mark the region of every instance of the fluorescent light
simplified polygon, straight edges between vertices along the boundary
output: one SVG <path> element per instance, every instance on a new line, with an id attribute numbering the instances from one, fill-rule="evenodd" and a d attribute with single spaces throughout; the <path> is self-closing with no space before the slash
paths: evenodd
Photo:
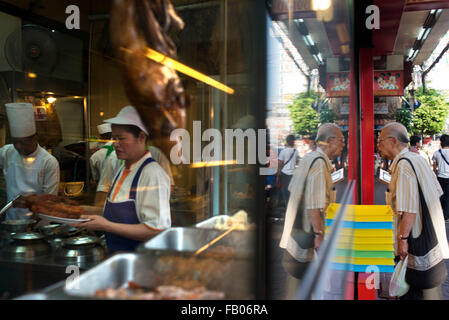
<path id="1" fill-rule="evenodd" d="M 319 58 L 320 62 L 322 62 L 323 61 L 321 53 L 318 53 L 317 57 Z"/>
<path id="2" fill-rule="evenodd" d="M 189 76 L 197 80 L 205 83 L 229 94 L 234 94 L 235 90 L 191 68 L 159 52 L 147 47 L 145 56 L 149 59 L 174 69 L 179 72 Z M 129 53 L 134 54 L 133 50 L 122 47 L 120 49 Z"/>
<path id="3" fill-rule="evenodd" d="M 437 14 L 439 14 L 444 10 L 442 9 L 438 9 L 437 12 Z"/>
<path id="4" fill-rule="evenodd" d="M 299 22 L 302 23 L 305 21 L 303 19 L 299 19 Z"/>
<path id="5" fill-rule="evenodd" d="M 200 162 L 194 163 L 189 166 L 192 168 L 198 168 L 205 167 L 220 166 L 233 165 L 237 163 L 236 160 L 227 160 L 223 161 L 210 161 Z"/>
<path id="6" fill-rule="evenodd" d="M 430 14 L 434 14 L 436 10 L 434 9 L 433 8 L 430 12 Z"/>
<path id="7" fill-rule="evenodd" d="M 303 39 L 307 46 L 311 46 L 311 44 L 306 36 L 303 36 Z"/>
<path id="8" fill-rule="evenodd" d="M 427 38 L 431 30 L 431 28 L 427 28 L 422 38 L 423 41 Z"/>
<path id="9" fill-rule="evenodd" d="M 421 39 L 423 35 L 426 30 L 426 28 L 425 30 L 422 26 L 417 37 L 418 40 L 422 40 Z"/>
<path id="10" fill-rule="evenodd" d="M 414 54 L 412 56 L 411 60 L 414 60 L 419 52 L 419 50 L 415 50 Z"/>
<path id="11" fill-rule="evenodd" d="M 310 34 L 305 37 L 309 40 L 310 46 L 313 46 L 314 44 L 314 42 L 311 36 L 310 35 Z"/>
<path id="12" fill-rule="evenodd" d="M 412 49 L 409 49 L 408 55 L 408 59 L 412 59 L 411 58 L 414 52 L 415 51 L 411 48 Z"/>

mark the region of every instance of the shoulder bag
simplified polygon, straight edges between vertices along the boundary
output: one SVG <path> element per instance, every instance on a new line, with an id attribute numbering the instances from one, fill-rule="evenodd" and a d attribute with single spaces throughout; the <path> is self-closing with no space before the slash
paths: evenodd
<path id="1" fill-rule="evenodd" d="M 411 231 L 408 240 L 408 253 L 414 256 L 416 260 L 421 259 L 438 245 L 438 240 L 433 226 L 428 207 L 425 200 L 415 169 L 411 161 L 405 157 L 398 160 L 400 161 L 404 159 L 409 162 L 415 174 L 417 181 L 419 193 L 419 197 L 422 211 L 422 230 L 420 236 L 413 239 Z M 420 289 L 430 289 L 440 286 L 446 280 L 447 272 L 443 258 L 430 268 L 426 270 L 418 270 L 407 267 L 405 279 L 410 286 Z"/>
<path id="2" fill-rule="evenodd" d="M 314 242 L 315 236 L 313 232 L 305 232 L 303 224 L 303 218 L 305 203 L 305 190 L 307 182 L 309 172 L 315 162 L 319 159 L 325 161 L 323 157 L 316 157 L 312 162 L 307 173 L 304 183 L 300 201 L 297 210 L 297 212 L 292 230 L 290 235 L 293 240 L 303 249 L 310 249 L 314 248 Z M 294 277 L 300 279 L 302 278 L 310 263 L 311 262 L 302 262 L 298 261 L 293 257 L 290 254 L 286 249 L 284 252 L 282 263 L 285 270 L 287 272 Z"/>

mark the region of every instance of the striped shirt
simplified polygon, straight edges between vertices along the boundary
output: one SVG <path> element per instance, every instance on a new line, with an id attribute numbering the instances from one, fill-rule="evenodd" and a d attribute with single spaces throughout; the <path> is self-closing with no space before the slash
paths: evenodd
<path id="1" fill-rule="evenodd" d="M 437 179 L 426 160 L 418 154 L 410 151 L 405 147 L 396 157 L 391 166 L 391 181 L 389 186 L 391 202 L 387 200 L 394 212 L 394 221 L 395 251 L 397 254 L 397 239 L 402 212 L 415 213 L 415 221 L 412 228 L 412 233 L 413 238 L 417 238 L 421 234 L 422 228 L 422 217 L 417 180 L 415 179 L 418 177 L 424 197 L 430 213 L 438 216 L 441 212 L 441 220 L 443 216 L 439 199 L 443 192 Z M 405 160 L 398 162 L 400 158 L 407 158 L 411 160 L 416 171 L 417 177 L 409 163 Z M 444 230 L 435 230 L 441 234 Z M 444 219 L 442 228 L 444 228 Z M 447 240 L 445 240 L 446 244 L 447 247 Z"/>
<path id="2" fill-rule="evenodd" d="M 285 248 L 296 260 L 303 261 L 310 261 L 313 257 L 314 249 L 302 249 L 290 236 L 294 223 L 301 198 L 306 177 L 307 177 L 305 192 L 305 200 L 303 216 L 303 225 L 306 232 L 312 231 L 307 210 L 314 209 L 321 209 L 323 221 L 324 224 L 324 212 L 332 201 L 335 201 L 334 196 L 332 178 L 331 180 L 332 165 L 326 154 L 319 147 L 316 150 L 309 153 L 304 156 L 295 171 L 289 186 L 290 196 L 286 214 L 283 233 L 280 244 L 280 248 Z M 318 157 L 322 157 L 324 160 L 316 160 L 312 168 L 310 166 L 313 160 Z"/>

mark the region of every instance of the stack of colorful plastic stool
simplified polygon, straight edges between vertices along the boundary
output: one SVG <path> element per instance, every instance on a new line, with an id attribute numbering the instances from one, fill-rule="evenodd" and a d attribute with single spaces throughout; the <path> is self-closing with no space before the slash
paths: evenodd
<path id="1" fill-rule="evenodd" d="M 393 213 L 390 206 L 384 205 L 348 205 L 343 227 L 340 232 L 333 260 L 332 268 L 335 270 L 343 270 L 359 273 L 358 290 L 359 288 L 359 298 L 375 298 L 375 291 L 367 288 L 365 281 L 371 272 L 394 272 L 393 225 Z M 328 235 L 339 207 L 339 204 L 331 204 L 327 210 L 326 221 L 326 232 Z"/>

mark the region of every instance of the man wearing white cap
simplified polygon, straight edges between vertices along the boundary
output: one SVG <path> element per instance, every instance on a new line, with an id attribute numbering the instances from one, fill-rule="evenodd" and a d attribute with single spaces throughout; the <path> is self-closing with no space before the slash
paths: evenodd
<path id="1" fill-rule="evenodd" d="M 141 120 L 135 108 L 130 105 L 121 110 L 116 117 L 105 121 L 112 124 L 112 135 L 117 158 L 125 162 L 115 177 L 114 181 L 108 193 L 104 207 L 102 211 L 91 206 L 91 215 L 81 216 L 90 219 L 90 221 L 73 226 L 94 230 L 104 231 L 109 254 L 119 251 L 133 251 L 142 242 L 147 240 L 161 231 L 171 226 L 170 207 L 169 203 L 170 193 L 170 180 L 167 174 L 152 157 L 151 153 L 146 148 L 146 143 L 148 139 L 148 132 Z"/>
<path id="2" fill-rule="evenodd" d="M 90 162 L 92 178 L 95 181 L 99 181 L 102 172 L 107 158 L 111 155 L 114 149 L 112 142 L 107 142 L 98 150 L 90 156 Z M 106 123 L 96 126 L 99 132 L 102 140 L 110 140 L 112 135 L 111 123 Z"/>
<path id="3" fill-rule="evenodd" d="M 57 194 L 58 190 L 60 174 L 58 161 L 44 149 L 39 146 L 35 123 L 33 106 L 28 103 L 11 103 L 5 105 L 12 139 L 12 144 L 3 146 L 0 150 L 0 167 L 3 171 L 6 180 L 7 200 L 10 201 L 19 195 L 36 194 Z M 14 207 L 7 210 L 6 220 L 26 219 L 31 217 L 29 210 L 24 208 Z M 15 206 L 20 206 L 20 201 L 16 201 Z"/>

